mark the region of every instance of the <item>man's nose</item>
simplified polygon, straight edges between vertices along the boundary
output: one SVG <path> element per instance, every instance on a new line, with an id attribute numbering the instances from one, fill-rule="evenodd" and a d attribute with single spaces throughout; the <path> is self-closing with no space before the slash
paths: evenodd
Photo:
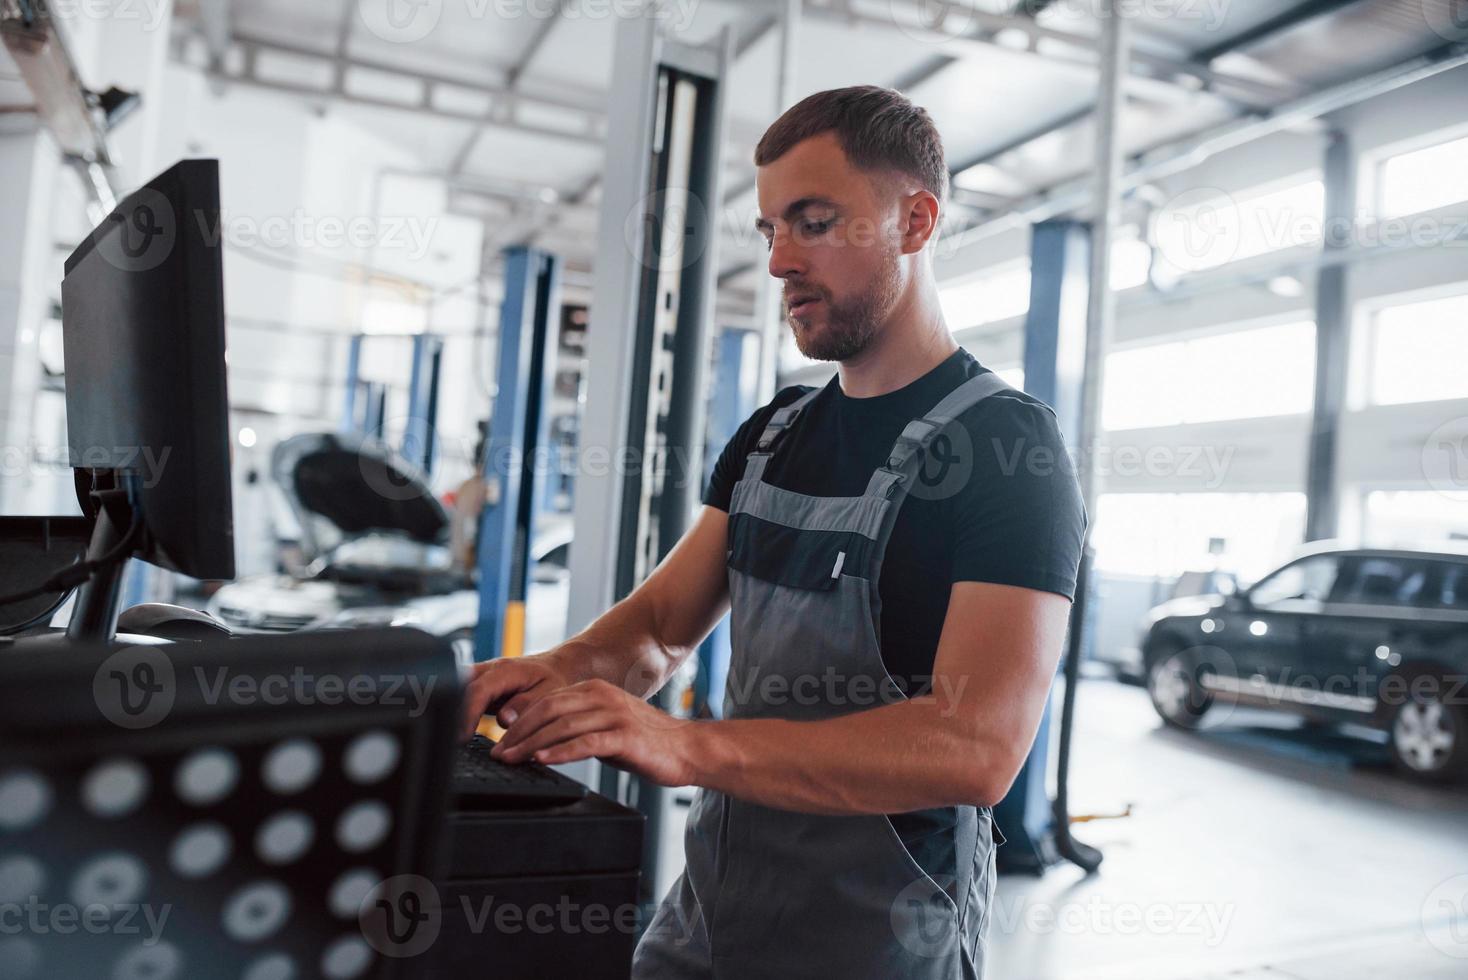
<path id="1" fill-rule="evenodd" d="M 778 279 L 785 279 L 802 274 L 807 270 L 799 247 L 789 235 L 777 233 L 772 238 L 769 258 L 768 271 L 771 276 Z"/>

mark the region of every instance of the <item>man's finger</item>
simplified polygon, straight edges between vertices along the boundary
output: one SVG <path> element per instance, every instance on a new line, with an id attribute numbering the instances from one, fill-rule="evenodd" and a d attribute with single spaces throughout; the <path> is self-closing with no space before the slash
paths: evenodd
<path id="1" fill-rule="evenodd" d="M 535 761 L 548 765 L 574 762 L 590 758 L 616 758 L 615 736 L 609 732 L 599 731 L 577 737 L 538 751 L 534 755 Z"/>
<path id="2" fill-rule="evenodd" d="M 492 662 L 484 666 L 491 669 L 480 670 L 470 682 L 463 698 L 465 729 L 471 735 L 480 718 L 500 701 L 534 685 L 539 678 L 511 660 Z"/>
<path id="3" fill-rule="evenodd" d="M 582 712 L 600 703 L 593 694 L 578 684 L 552 692 L 535 702 L 510 726 L 500 744 L 507 748 L 558 718 L 570 714 Z"/>
<path id="4" fill-rule="evenodd" d="M 593 732 L 611 729 L 614 725 L 616 717 L 612 712 L 604 710 L 591 710 L 559 717 L 513 745 L 496 748 L 496 752 L 503 761 L 513 763 L 524 762 L 535 751 Z"/>

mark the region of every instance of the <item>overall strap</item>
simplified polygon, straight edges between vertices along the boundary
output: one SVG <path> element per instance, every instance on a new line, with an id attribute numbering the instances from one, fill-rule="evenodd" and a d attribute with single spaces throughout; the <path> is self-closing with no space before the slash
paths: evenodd
<path id="1" fill-rule="evenodd" d="M 755 449 L 748 454 L 744 476 L 745 480 L 756 482 L 762 479 L 766 464 L 786 434 L 807 406 L 823 389 L 818 386 L 790 404 L 775 410 L 757 441 Z"/>
<path id="2" fill-rule="evenodd" d="M 896 496 L 900 487 L 905 492 L 922 463 L 922 458 L 938 435 L 964 412 L 992 394 L 1013 389 L 995 373 L 988 372 L 968 380 L 949 393 L 925 416 L 908 423 L 890 451 L 886 465 L 876 471 L 871 478 L 866 491 L 866 495 L 887 498 Z"/>

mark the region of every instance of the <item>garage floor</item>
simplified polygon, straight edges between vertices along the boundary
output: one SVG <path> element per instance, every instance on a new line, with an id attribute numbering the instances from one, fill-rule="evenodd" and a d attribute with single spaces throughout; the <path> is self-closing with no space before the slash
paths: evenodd
<path id="1" fill-rule="evenodd" d="M 1241 710 L 1200 734 L 1162 730 L 1144 691 L 1107 680 L 1085 680 L 1078 694 L 1071 797 L 1076 814 L 1134 811 L 1130 818 L 1077 825 L 1076 836 L 1105 853 L 1103 868 L 1088 880 L 1072 865 L 1057 867 L 1042 878 L 1002 877 L 990 932 L 990 980 L 1264 980 L 1432 980 L 1468 977 L 1468 791 L 1418 786 L 1391 771 L 1383 746 L 1301 728 L 1289 718 Z"/>

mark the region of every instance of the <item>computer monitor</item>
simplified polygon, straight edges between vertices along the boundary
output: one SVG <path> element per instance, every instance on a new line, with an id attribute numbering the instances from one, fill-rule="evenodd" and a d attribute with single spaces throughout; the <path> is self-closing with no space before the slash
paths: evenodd
<path id="1" fill-rule="evenodd" d="M 77 639 L 106 639 L 115 631 L 121 568 L 128 555 L 198 578 L 234 577 L 228 411 L 226 386 L 221 216 L 217 160 L 188 160 L 179 163 L 125 199 L 66 260 L 62 290 L 68 441 L 81 507 L 96 523 L 87 559 L 101 563 L 81 592 L 68 634 Z"/>

